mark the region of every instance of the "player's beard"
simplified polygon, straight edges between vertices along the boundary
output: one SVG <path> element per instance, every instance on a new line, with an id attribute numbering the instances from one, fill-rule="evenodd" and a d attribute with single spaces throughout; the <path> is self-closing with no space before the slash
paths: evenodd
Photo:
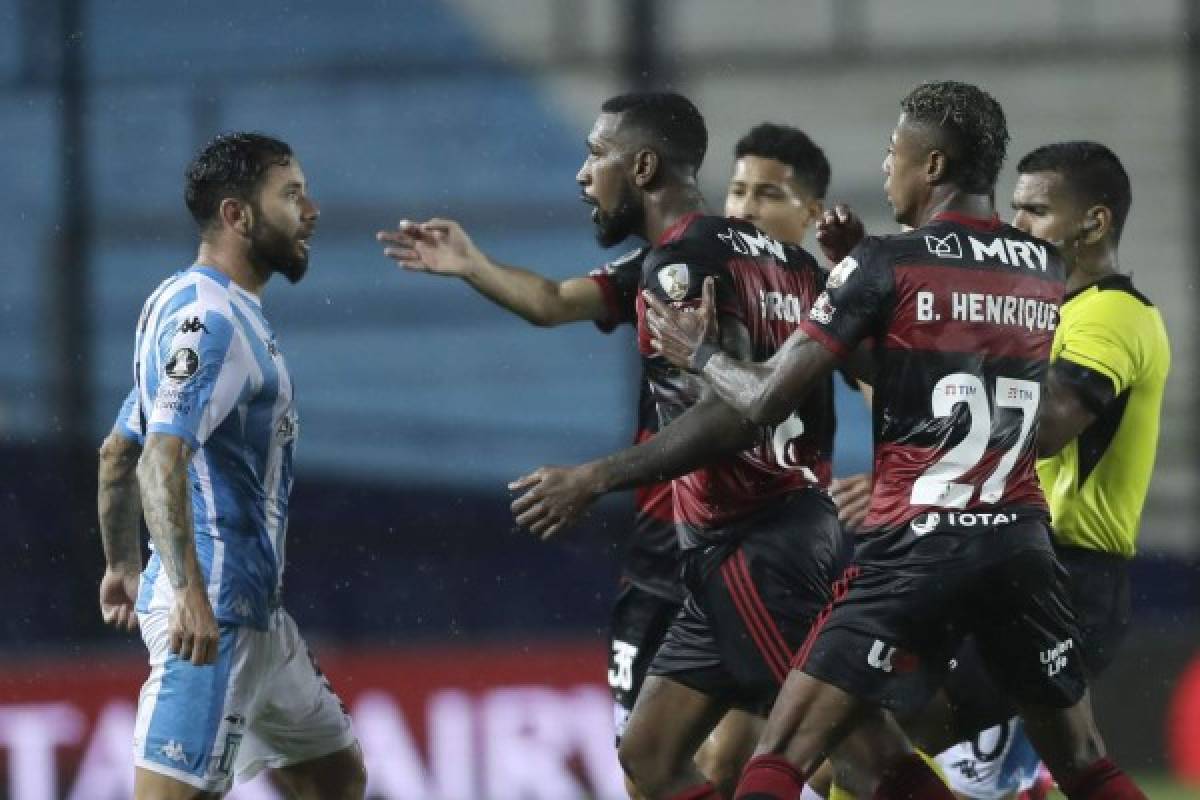
<path id="1" fill-rule="evenodd" d="M 250 234 L 250 258 L 252 263 L 281 274 L 291 283 L 296 284 L 305 274 L 308 267 L 308 255 L 307 248 L 301 246 L 295 233 L 289 234 L 267 221 L 263 213 L 257 212 Z"/>
<path id="2" fill-rule="evenodd" d="M 644 218 L 644 205 L 640 195 L 627 183 L 623 183 L 615 210 L 607 213 L 598 207 L 594 214 L 595 236 L 601 247 L 607 248 L 617 245 L 641 229 Z"/>

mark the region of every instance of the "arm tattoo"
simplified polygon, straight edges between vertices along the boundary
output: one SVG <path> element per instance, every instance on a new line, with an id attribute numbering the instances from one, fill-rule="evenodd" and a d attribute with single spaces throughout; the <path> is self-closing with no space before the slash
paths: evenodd
<path id="1" fill-rule="evenodd" d="M 196 553 L 187 467 L 191 457 L 191 449 L 176 437 L 164 436 L 160 437 L 152 434 L 138 468 L 138 475 L 147 526 L 165 570 L 174 589 L 181 590 L 200 578 Z"/>
<path id="2" fill-rule="evenodd" d="M 141 571 L 140 524 L 142 508 L 135 471 L 141 448 L 134 442 L 116 434 L 110 434 L 102 446 L 99 454 L 97 503 L 100 534 L 107 564 L 111 567 L 119 566 Z"/>

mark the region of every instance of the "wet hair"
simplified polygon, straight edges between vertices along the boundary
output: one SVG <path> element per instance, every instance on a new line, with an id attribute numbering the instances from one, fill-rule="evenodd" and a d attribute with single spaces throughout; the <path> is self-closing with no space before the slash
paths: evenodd
<path id="1" fill-rule="evenodd" d="M 735 150 L 735 159 L 751 156 L 773 159 L 792 168 L 796 179 L 800 183 L 818 199 L 825 199 L 831 176 L 830 164 L 823 151 L 805 132 L 793 127 L 765 122 L 753 128 L 736 143 Z"/>
<path id="2" fill-rule="evenodd" d="M 992 194 L 1005 157 L 1009 138 L 1004 112 L 999 103 L 990 94 L 972 85 L 954 81 L 936 81 L 921 84 L 902 100 L 901 107 L 909 120 L 933 129 L 941 136 L 948 160 L 947 178 L 966 192 L 973 194 Z"/>
<path id="3" fill-rule="evenodd" d="M 1089 206 L 1102 205 L 1112 212 L 1112 228 L 1114 241 L 1119 241 L 1132 201 L 1131 184 L 1127 173 L 1117 156 L 1106 146 L 1092 141 L 1070 141 L 1040 146 L 1023 157 L 1017 167 L 1019 173 L 1055 172 L 1063 177 L 1066 190 Z"/>
<path id="4" fill-rule="evenodd" d="M 185 201 L 190 213 L 202 230 L 206 229 L 217 219 L 221 202 L 231 196 L 250 203 L 259 188 L 269 167 L 287 165 L 293 156 L 290 146 L 280 140 L 258 133 L 234 132 L 217 135 L 197 154 L 187 169 L 186 178 Z"/>
<path id="5" fill-rule="evenodd" d="M 667 165 L 692 176 L 699 170 L 707 150 L 708 136 L 704 118 L 692 102 L 680 94 L 669 92 L 636 92 L 611 97 L 600 107 L 604 113 L 622 114 L 622 125 L 637 128 L 650 139 L 647 143 Z"/>

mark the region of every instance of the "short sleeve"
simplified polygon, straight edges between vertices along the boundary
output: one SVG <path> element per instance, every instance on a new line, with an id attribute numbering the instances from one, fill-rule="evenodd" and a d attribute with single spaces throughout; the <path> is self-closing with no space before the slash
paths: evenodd
<path id="1" fill-rule="evenodd" d="M 636 301 L 641 279 L 643 264 L 648 248 L 642 247 L 629 252 L 615 260 L 591 271 L 588 276 L 597 283 L 604 297 L 606 312 L 605 318 L 595 322 L 598 329 L 605 333 L 613 332 L 619 325 L 636 323 Z"/>
<path id="2" fill-rule="evenodd" d="M 160 327 L 158 339 L 159 367 L 157 387 L 147 425 L 147 433 L 167 433 L 179 436 L 198 449 L 237 405 L 254 369 L 252 356 L 241 342 L 230 317 L 218 310 L 199 310 L 190 306 Z"/>
<path id="3" fill-rule="evenodd" d="M 120 407 L 112 428 L 113 432 L 140 445 L 144 443 L 143 420 L 138 389 L 135 385 L 130 391 Z"/>
<path id="4" fill-rule="evenodd" d="M 722 316 L 731 316 L 744 323 L 746 312 L 739 298 L 732 274 L 718 259 L 699 251 L 697 247 L 684 247 L 672 245 L 660 249 L 659 257 L 644 277 L 646 287 L 660 298 L 679 308 L 692 308 L 700 305 L 705 280 L 711 276 L 715 282 L 715 296 L 717 313 Z"/>
<path id="5" fill-rule="evenodd" d="M 1121 304 L 1126 298 L 1118 292 L 1103 292 L 1083 309 L 1078 317 L 1063 327 L 1055 347 L 1057 360 L 1066 361 L 1102 376 L 1111 382 L 1114 395 L 1120 395 L 1138 379 L 1138 326 L 1124 323 L 1128 316 L 1122 312 Z"/>
<path id="6" fill-rule="evenodd" d="M 880 336 L 893 300 L 894 276 L 886 252 L 879 239 L 867 237 L 829 273 L 824 290 L 813 303 L 808 318 L 800 325 L 803 331 L 840 357 L 846 357 L 865 339 Z"/>

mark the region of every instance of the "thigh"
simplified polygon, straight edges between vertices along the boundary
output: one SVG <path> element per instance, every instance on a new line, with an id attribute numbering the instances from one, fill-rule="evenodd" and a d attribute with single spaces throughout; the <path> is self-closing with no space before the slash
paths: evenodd
<path id="1" fill-rule="evenodd" d="M 251 629 L 222 625 L 216 664 L 197 667 L 168 652 L 167 610 L 139 614 L 139 623 L 149 652 L 151 672 L 140 692 L 134 735 L 134 760 L 143 784 L 162 783 L 147 772 L 205 792 L 219 793 L 228 790 L 233 780 L 235 761 L 247 721 L 255 705 L 254 667 L 259 634 Z"/>
<path id="2" fill-rule="evenodd" d="M 1104 672 L 1115 658 L 1126 636 L 1131 620 L 1131 606 L 1128 561 L 1120 556 L 1077 548 L 1059 547 L 1056 551 L 1056 556 L 1069 575 L 1069 590 L 1082 640 L 1082 655 L 1090 677 L 1095 678 Z"/>
<path id="3" fill-rule="evenodd" d="M 618 743 L 625 730 L 629 717 L 647 674 L 649 667 L 663 640 L 668 628 L 680 611 L 680 604 L 646 591 L 632 584 L 627 584 L 619 594 L 612 612 L 610 628 L 610 651 L 607 677 L 614 702 L 614 724 Z"/>
<path id="4" fill-rule="evenodd" d="M 1066 573 L 1049 550 L 1028 548 L 992 566 L 979 580 L 976 588 L 982 600 L 975 605 L 981 610 L 972 629 L 987 670 L 1016 703 L 1060 708 L 1072 707 L 1084 695 L 1086 684 L 1080 637 L 1068 593 Z"/>
<path id="5" fill-rule="evenodd" d="M 365 789 L 365 772 L 360 746 L 356 743 L 348 747 L 317 758 L 273 770 L 271 777 L 274 782 L 288 793 L 288 797 L 298 800 L 361 800 Z"/>
<path id="6" fill-rule="evenodd" d="M 313 761 L 337 752 L 351 749 L 356 742 L 349 715 L 310 653 L 290 616 L 285 611 L 277 610 L 272 617 L 270 636 L 272 656 L 269 674 L 264 678 L 260 709 L 249 722 L 248 735 L 237 757 L 235 767 L 238 780 L 248 780 L 264 768 L 281 769 Z"/>
<path id="7" fill-rule="evenodd" d="M 880 568 L 869 566 L 850 566 L 833 586 L 833 600 L 820 617 L 793 661 L 793 667 L 867 702 L 909 716 L 925 706 L 944 679 L 953 651 L 960 638 L 949 611 L 936 609 L 954 594 L 935 591 L 928 575 L 917 569 Z"/>
<path id="8" fill-rule="evenodd" d="M 655 762 L 658 766 L 649 770 L 657 773 L 674 774 L 690 766 L 697 750 L 727 710 L 728 706 L 715 697 L 667 677 L 650 675 L 636 703 L 620 748 L 621 760 L 625 766 Z"/>

